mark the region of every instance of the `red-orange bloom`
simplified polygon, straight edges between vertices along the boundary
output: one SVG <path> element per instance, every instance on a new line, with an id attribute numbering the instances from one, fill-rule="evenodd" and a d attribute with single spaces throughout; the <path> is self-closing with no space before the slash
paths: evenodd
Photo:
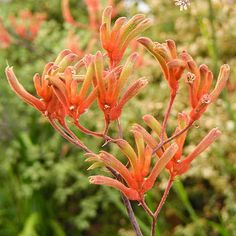
<path id="1" fill-rule="evenodd" d="M 145 15 L 139 14 L 134 16 L 129 20 L 127 22 L 125 17 L 121 17 L 116 20 L 112 29 L 111 26 L 111 22 L 112 8 L 107 6 L 103 13 L 102 24 L 100 30 L 100 34 L 101 42 L 103 47 L 107 52 L 110 62 L 111 67 L 117 66 L 120 62 L 122 58 L 125 51 L 132 40 L 139 35 L 148 28 L 149 28 L 151 24 L 151 20 L 145 17 Z"/>
<path id="2" fill-rule="evenodd" d="M 189 57 L 187 62 L 189 71 L 186 76 L 186 82 L 189 88 L 189 98 L 192 109 L 190 113 L 190 122 L 194 122 L 194 121 L 199 119 L 206 110 L 209 104 L 213 103 L 218 97 L 225 86 L 229 77 L 230 69 L 229 65 L 226 64 L 221 66 L 217 81 L 214 89 L 210 92 L 211 87 L 213 79 L 213 75 L 206 65 L 202 65 L 198 68 L 196 63 Z"/>
<path id="3" fill-rule="evenodd" d="M 122 153 L 128 158 L 130 165 L 129 169 L 117 159 L 109 153 L 103 151 L 98 155 L 88 154 L 89 158 L 88 157 L 87 161 L 95 161 L 95 163 L 88 169 L 92 169 L 99 166 L 103 165 L 114 170 L 118 174 L 124 179 L 125 183 L 118 180 L 113 179 L 109 177 L 101 176 L 90 176 L 90 182 L 94 184 L 104 185 L 113 187 L 121 191 L 128 199 L 133 200 L 141 201 L 144 197 L 145 193 L 152 188 L 160 172 L 164 169 L 166 165 L 171 159 L 174 155 L 177 150 L 178 146 L 176 144 L 172 144 L 163 154 L 160 159 L 156 162 L 151 169 L 151 163 L 152 149 L 147 145 L 145 145 L 144 139 L 141 133 L 134 131 L 134 136 L 137 148 L 137 154 L 135 151 L 130 145 L 127 141 L 121 139 L 116 142 Z"/>
<path id="4" fill-rule="evenodd" d="M 101 8 L 104 8 L 100 5 L 101 1 L 97 0 L 84 0 L 88 13 L 89 20 L 89 24 L 87 25 L 76 21 L 73 17 L 71 13 L 69 4 L 69 0 L 62 0 L 61 3 L 62 12 L 64 20 L 72 25 L 76 27 L 89 29 L 93 31 L 93 33 L 97 33 L 99 32 L 99 28 L 101 24 Z M 115 6 L 114 5 L 114 10 L 112 16 L 113 17 L 115 17 L 120 9 L 122 2 L 120 2 L 120 3 Z M 108 0 L 107 3 L 107 5 L 112 5 L 113 7 L 113 0 Z"/>
<path id="5" fill-rule="evenodd" d="M 39 31 L 42 24 L 45 20 L 46 19 L 46 15 L 43 13 L 37 13 L 33 14 L 33 13 L 27 10 L 22 10 L 24 11 L 21 11 L 18 19 L 16 19 L 16 17 L 12 15 L 9 18 L 12 28 L 18 36 L 22 38 L 30 41 L 37 37 Z"/>
<path id="6" fill-rule="evenodd" d="M 196 147 L 193 152 L 191 152 L 185 159 L 183 156 L 183 149 L 185 141 L 187 135 L 187 131 L 178 136 L 174 141 L 178 145 L 178 149 L 171 160 L 166 166 L 170 173 L 173 178 L 177 175 L 180 175 L 186 172 L 190 166 L 191 162 L 200 154 L 206 149 L 218 138 L 221 133 L 216 127 L 210 131 Z M 153 149 L 157 146 L 159 141 L 160 141 L 161 127 L 160 123 L 151 115 L 145 115 L 144 118 L 145 123 L 149 126 L 158 138 L 158 141 L 141 126 L 137 124 L 134 125 L 133 129 L 137 132 L 141 133 L 149 146 Z M 189 123 L 189 117 L 183 113 L 178 114 L 178 126 L 175 131 L 174 135 L 184 129 Z M 157 157 L 161 157 L 165 151 L 170 145 L 170 143 L 167 143 L 160 149 L 156 153 Z M 166 134 L 164 134 L 164 140 L 167 140 L 168 138 Z"/>
<path id="7" fill-rule="evenodd" d="M 127 81 L 133 70 L 134 65 L 137 58 L 137 54 L 132 54 L 127 60 L 123 68 L 121 67 L 117 67 L 109 71 L 105 71 L 104 68 L 103 56 L 99 51 L 95 56 L 94 62 L 96 79 L 93 84 L 98 87 L 98 101 L 100 109 L 103 111 L 107 125 L 110 121 L 118 119 L 120 116 L 123 108 L 128 101 L 138 93 L 139 93 L 142 88 L 147 84 L 147 80 L 141 79 L 137 80 L 132 84 L 123 92 L 125 88 Z"/>
<path id="8" fill-rule="evenodd" d="M 92 60 L 86 60 L 87 66 L 87 71 L 85 75 L 77 75 L 80 66 L 86 64 L 82 61 L 78 61 L 78 56 L 74 54 L 69 50 L 64 50 L 59 55 L 55 61 L 47 64 L 44 69 L 42 76 L 36 73 L 33 79 L 36 91 L 39 98 L 35 97 L 26 91 L 18 81 L 14 73 L 12 68 L 6 67 L 6 75 L 9 83 L 14 92 L 27 103 L 33 106 L 38 110 L 51 119 L 56 119 L 63 125 L 66 114 L 76 120 L 85 112 L 97 96 L 97 90 L 95 87 L 88 95 L 88 91 L 92 84 L 93 74 L 94 72 Z"/>
<path id="9" fill-rule="evenodd" d="M 9 47 L 11 43 L 11 39 L 9 34 L 3 23 L 1 17 L 0 19 L 0 46 L 1 48 L 5 48 Z"/>
<path id="10" fill-rule="evenodd" d="M 172 40 L 166 40 L 166 43 L 164 43 L 152 42 L 150 38 L 142 37 L 137 40 L 155 57 L 155 58 L 159 63 L 161 67 L 163 73 L 166 79 L 171 90 L 171 94 L 174 96 L 176 93 L 178 89 L 179 85 L 179 80 L 181 77 L 187 65 L 185 61 L 182 59 L 181 54 L 179 57 L 177 54 L 176 46 L 174 41 Z"/>

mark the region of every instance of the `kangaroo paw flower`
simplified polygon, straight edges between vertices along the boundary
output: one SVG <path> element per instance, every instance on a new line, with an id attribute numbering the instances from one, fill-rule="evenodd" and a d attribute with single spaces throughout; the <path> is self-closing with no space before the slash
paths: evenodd
<path id="1" fill-rule="evenodd" d="M 145 17 L 144 15 L 140 14 L 133 16 L 130 20 L 126 21 L 126 18 L 122 17 L 117 19 L 112 29 L 111 25 L 112 7 L 107 7 L 103 13 L 103 17 L 102 24 L 100 30 L 100 37 L 102 44 L 103 48 L 107 51 L 111 66 L 113 67 L 117 66 L 120 62 L 126 49 L 131 41 L 140 34 L 148 28 L 149 28 L 151 24 L 151 20 Z"/>

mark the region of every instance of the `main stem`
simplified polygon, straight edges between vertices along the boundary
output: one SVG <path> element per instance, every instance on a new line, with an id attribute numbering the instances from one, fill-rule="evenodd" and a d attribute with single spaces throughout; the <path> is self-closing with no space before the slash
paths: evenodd
<path id="1" fill-rule="evenodd" d="M 143 236 L 143 235 L 140 228 L 135 216 L 134 211 L 133 212 L 132 206 L 128 198 L 123 194 L 120 195 L 122 195 L 122 199 L 127 211 L 130 221 L 137 236 Z M 123 134 L 122 127 L 120 119 L 117 119 L 118 133 L 118 138 L 121 139 L 123 138 Z M 119 176 L 117 176 L 117 179 L 122 178 Z"/>
<path id="2" fill-rule="evenodd" d="M 132 225 L 137 236 L 143 236 L 143 235 L 140 228 L 135 216 L 130 202 L 128 198 L 123 194 L 122 195 L 122 199 L 127 211 L 130 221 Z"/>
<path id="3" fill-rule="evenodd" d="M 157 151 L 158 150 L 164 145 L 168 143 L 182 134 L 188 130 L 193 124 L 193 122 L 190 122 L 188 125 L 177 133 L 166 140 L 162 142 L 159 143 L 157 147 L 153 149 L 153 153 L 154 155 Z"/>
<path id="4" fill-rule="evenodd" d="M 155 216 L 155 218 L 157 218 L 166 200 L 168 195 L 173 183 L 173 177 L 170 175 L 167 185 L 164 192 L 161 200 L 154 214 Z"/>
<path id="5" fill-rule="evenodd" d="M 157 219 L 156 219 L 155 215 L 148 206 L 145 201 L 145 199 L 142 199 L 140 203 L 141 203 L 142 206 L 145 211 L 152 219 L 152 223 L 150 235 L 153 236 L 155 236 L 156 228 L 156 223 Z"/>
<path id="6" fill-rule="evenodd" d="M 146 213 L 152 218 L 151 232 L 150 234 L 151 236 L 155 236 L 156 234 L 156 225 L 158 216 L 166 200 L 170 190 L 173 183 L 173 177 L 170 175 L 168 182 L 162 197 L 160 202 L 158 206 L 157 207 L 156 211 L 153 213 L 147 205 L 144 198 L 143 200 L 142 198 L 141 204 Z"/>
<path id="7" fill-rule="evenodd" d="M 87 153 L 93 153 L 93 151 L 87 148 L 67 126 L 65 123 L 63 128 L 48 116 L 48 119 L 52 126 L 66 139 L 73 144 Z M 135 231 L 136 235 L 137 236 L 143 236 L 142 232 L 136 219 L 130 202 L 128 198 L 123 194 L 122 195 L 122 199 L 125 206 L 131 223 Z M 121 178 L 113 169 L 109 168 L 108 168 L 117 179 L 121 179 Z M 122 130 L 120 122 L 119 122 L 118 126 L 119 132 L 119 138 L 122 138 Z"/>
<path id="8" fill-rule="evenodd" d="M 157 219 L 154 217 L 152 220 L 151 232 L 151 236 L 155 236 L 156 232 L 156 227 Z"/>

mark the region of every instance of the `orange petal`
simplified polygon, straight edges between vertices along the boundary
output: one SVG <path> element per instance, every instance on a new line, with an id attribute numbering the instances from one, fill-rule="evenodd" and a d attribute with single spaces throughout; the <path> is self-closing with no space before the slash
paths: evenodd
<path id="1" fill-rule="evenodd" d="M 12 67 L 7 67 L 5 71 L 8 81 L 13 91 L 23 100 L 27 103 L 31 105 L 37 109 L 37 110 L 41 111 L 45 111 L 46 108 L 44 103 L 37 98 L 33 96 L 25 90 L 23 86 L 20 84 L 15 75 Z"/>
<path id="2" fill-rule="evenodd" d="M 174 143 L 164 152 L 164 153 L 161 158 L 157 161 L 150 174 L 146 180 L 143 186 L 143 191 L 145 192 L 152 188 L 156 180 L 156 179 L 160 173 L 166 166 L 168 163 L 173 157 L 178 149 L 178 145 Z"/>
<path id="3" fill-rule="evenodd" d="M 184 163 L 188 162 L 189 163 L 204 151 L 218 138 L 221 134 L 220 130 L 217 128 L 215 128 L 211 130 L 203 139 L 197 146 L 192 153 L 187 156 L 188 157 L 183 160 Z"/>
<path id="4" fill-rule="evenodd" d="M 152 54 L 159 63 L 163 72 L 164 76 L 165 74 L 165 78 L 168 82 L 169 77 L 169 73 L 166 63 L 165 59 L 155 50 L 156 46 L 155 45 L 150 39 L 145 37 L 142 37 L 138 39 L 138 43 L 139 42 Z"/>
<path id="5" fill-rule="evenodd" d="M 210 94 L 211 98 L 211 102 L 213 102 L 217 99 L 221 92 L 224 88 L 228 80 L 230 72 L 230 69 L 229 65 L 225 64 L 221 66 L 220 71 L 215 88 L 214 89 Z"/>
<path id="6" fill-rule="evenodd" d="M 117 189 L 123 193 L 129 200 L 140 200 L 140 197 L 137 191 L 133 189 L 129 188 L 128 188 L 123 184 L 117 180 L 115 180 L 111 178 L 103 176 L 96 175 L 98 176 L 93 176 L 89 177 L 89 179 L 90 183 L 100 185 L 104 185 L 113 187 Z"/>
<path id="7" fill-rule="evenodd" d="M 124 165 L 117 159 L 112 155 L 104 151 L 103 150 L 99 156 L 102 161 L 107 167 L 111 167 L 113 169 L 122 176 L 124 180 L 125 180 L 129 187 L 133 188 L 137 188 L 138 187 L 136 182 L 129 171 L 125 165 Z"/>

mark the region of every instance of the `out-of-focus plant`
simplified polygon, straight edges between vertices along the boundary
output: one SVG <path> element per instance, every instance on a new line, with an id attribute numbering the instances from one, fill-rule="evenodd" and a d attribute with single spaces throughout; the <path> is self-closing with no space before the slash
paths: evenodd
<path id="1" fill-rule="evenodd" d="M 17 17 L 11 14 L 8 18 L 10 27 L 9 26 L 9 30 L 6 26 L 5 27 L 3 22 L 1 19 L 0 26 L 0 41 L 2 45 L 2 47 L 7 47 L 11 45 L 9 44 L 17 44 L 20 40 L 33 41 L 37 36 L 39 32 L 40 28 L 42 24 L 45 20 L 47 16 L 43 13 L 33 13 L 30 11 L 26 10 L 22 10 Z"/>
<path id="2" fill-rule="evenodd" d="M 166 199 L 175 177 L 184 173 L 188 170 L 192 161 L 218 138 L 220 131 L 216 128 L 211 130 L 200 142 L 193 151 L 184 158 L 182 153 L 187 133 L 195 121 L 199 119 L 211 103 L 215 101 L 225 86 L 229 76 L 229 65 L 222 66 L 214 89 L 210 91 L 213 75 L 206 65 L 199 66 L 185 50 L 178 56 L 174 41 L 168 40 L 162 44 L 155 42 L 148 38 L 141 37 L 137 40 L 153 55 L 160 65 L 165 78 L 168 83 L 170 94 L 170 98 L 162 125 L 152 115 L 144 115 L 144 122 L 156 133 L 157 139 L 139 124 L 134 125 L 133 132 L 137 150 L 135 151 L 132 147 L 123 137 L 122 125 L 120 119 L 124 107 L 128 101 L 140 92 L 147 85 L 147 80 L 139 79 L 127 86 L 128 79 L 132 74 L 137 57 L 136 53 L 131 54 L 123 65 L 125 52 L 130 42 L 150 26 L 151 21 L 143 15 L 136 15 L 127 21 L 122 17 L 117 19 L 113 27 L 111 25 L 112 10 L 110 6 L 104 10 L 100 30 L 100 35 L 102 46 L 106 53 L 98 51 L 95 55 L 87 54 L 80 58 L 70 50 L 65 50 L 60 53 L 54 62 L 49 62 L 44 68 L 42 75 L 36 74 L 33 80 L 38 97 L 34 96 L 27 92 L 17 79 L 11 67 L 6 67 L 6 75 L 9 83 L 14 92 L 23 100 L 41 112 L 61 135 L 76 146 L 86 152 L 87 160 L 95 162 L 90 168 L 105 167 L 110 171 L 114 178 L 99 175 L 90 177 L 90 183 L 111 186 L 121 191 L 132 224 L 137 235 L 142 234 L 131 207 L 130 200 L 136 200 L 152 218 L 151 236 L 155 236 L 157 218 Z M 171 135 L 167 135 L 167 126 L 173 103 L 176 99 L 180 80 L 184 76 L 189 89 L 189 98 L 191 110 L 189 114 L 181 112 L 177 119 L 176 129 Z M 74 128 L 88 135 L 103 138 L 106 144 L 113 144 L 119 147 L 120 151 L 128 158 L 128 165 L 124 164 L 114 156 L 104 150 L 97 154 L 83 143 L 76 134 Z M 169 180 L 160 203 L 153 212 L 146 202 L 146 194 L 154 185 L 159 174 L 166 167 L 169 173 Z M 80 124 L 80 117 L 85 116 L 88 109 L 92 109 L 95 102 L 103 114 L 105 126 L 103 132 L 93 131 Z M 118 138 L 108 136 L 110 125 L 115 120 L 118 125 Z"/>
<path id="3" fill-rule="evenodd" d="M 175 0 L 175 5 L 180 7 L 181 12 L 183 10 L 187 10 L 188 8 L 189 5 L 190 7 L 190 0 Z"/>
<path id="4" fill-rule="evenodd" d="M 78 21 L 76 21 L 72 15 L 70 8 L 70 1 L 68 0 L 61 0 L 61 4 L 63 17 L 66 22 L 76 27 L 81 28 L 88 30 L 91 30 L 94 34 L 98 34 L 101 23 L 101 19 L 102 15 L 101 16 L 103 5 L 102 7 L 101 1 L 97 0 L 84 0 L 84 1 L 87 11 L 89 17 L 89 21 L 86 25 Z M 123 1 L 121 1 L 118 5 L 114 4 L 114 0 L 107 0 L 105 4 L 113 6 L 113 10 L 112 17 L 115 17 L 118 13 L 122 7 L 123 3 Z"/>
<path id="5" fill-rule="evenodd" d="M 2 48 L 6 48 L 9 47 L 10 43 L 11 43 L 10 36 L 2 21 L 2 19 L 0 19 L 0 40 L 1 46 Z"/>

